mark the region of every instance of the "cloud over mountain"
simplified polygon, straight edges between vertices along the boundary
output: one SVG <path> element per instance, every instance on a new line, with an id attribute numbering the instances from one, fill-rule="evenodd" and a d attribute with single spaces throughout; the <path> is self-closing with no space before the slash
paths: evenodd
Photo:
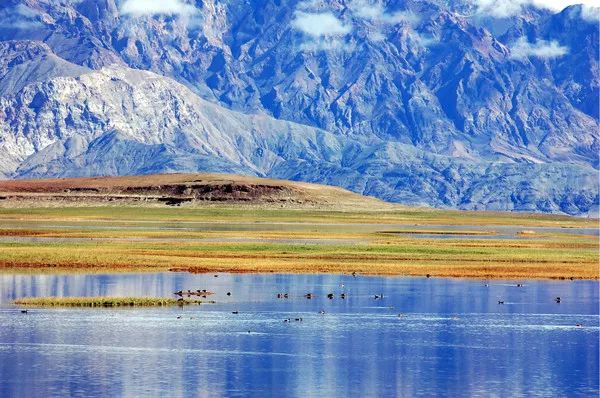
<path id="1" fill-rule="evenodd" d="M 522 13 L 524 7 L 531 6 L 550 10 L 554 12 L 558 12 L 571 5 L 582 4 L 584 11 L 581 16 L 588 19 L 592 15 L 596 15 L 596 20 L 600 6 L 597 0 L 472 0 L 476 6 L 479 14 L 502 18 L 518 15 Z"/>
<path id="2" fill-rule="evenodd" d="M 163 0 L 0 0 L 0 15 L 12 28 L 0 27 L 0 142 L 0 174 L 6 178 L 51 175 L 182 171 L 227 171 L 333 184 L 396 202 L 468 209 L 522 210 L 590 215 L 600 208 L 598 188 L 599 110 L 598 26 L 584 16 L 586 8 L 574 6 L 560 12 L 539 11 L 532 1 L 479 1 L 480 6 L 501 14 L 522 13 L 505 19 L 468 17 L 475 0 Z"/>
<path id="3" fill-rule="evenodd" d="M 294 19 L 292 23 L 293 26 L 305 34 L 314 38 L 318 38 L 326 36 L 335 36 L 344 35 L 348 33 L 352 30 L 351 26 L 343 24 L 341 20 L 334 16 L 331 12 L 315 13 L 310 13 L 301 11 L 297 11 Z"/>
<path id="4" fill-rule="evenodd" d="M 0 28 L 11 29 L 32 29 L 41 26 L 41 22 L 37 19 L 38 15 L 35 11 L 24 4 L 18 4 L 4 9 L 0 9 Z"/>
<path id="5" fill-rule="evenodd" d="M 296 10 L 294 18 L 292 21 L 292 26 L 304 35 L 304 40 L 301 45 L 302 50 L 306 51 L 329 50 L 347 49 L 347 47 L 341 38 L 352 31 L 352 26 L 344 23 L 331 12 L 308 12 L 300 10 Z"/>
<path id="6" fill-rule="evenodd" d="M 383 4 L 379 2 L 375 2 L 367 0 L 353 0 L 348 5 L 354 16 L 385 24 L 395 24 L 404 22 L 413 24 L 419 22 L 419 17 L 415 14 L 409 11 L 402 11 L 404 10 L 390 12 L 386 10 Z"/>
<path id="7" fill-rule="evenodd" d="M 567 54 L 569 50 L 567 46 L 562 46 L 556 41 L 537 40 L 536 42 L 532 43 L 528 42 L 527 39 L 522 37 L 511 47 L 511 57 L 515 59 L 523 59 L 529 57 L 535 57 L 547 59 L 550 58 L 555 58 L 563 56 Z"/>
<path id="8" fill-rule="evenodd" d="M 197 13 L 198 9 L 192 5 L 188 4 L 181 0 L 125 0 L 120 7 L 120 11 L 125 15 L 131 15 L 137 17 L 141 16 L 165 14 L 166 15 L 171 15 L 190 16 Z"/>

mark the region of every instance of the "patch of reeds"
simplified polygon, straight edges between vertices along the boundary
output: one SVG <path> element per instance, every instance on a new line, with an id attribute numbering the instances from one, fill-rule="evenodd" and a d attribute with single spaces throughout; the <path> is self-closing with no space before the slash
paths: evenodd
<path id="1" fill-rule="evenodd" d="M 29 297 L 14 300 L 13 304 L 17 305 L 28 306 L 59 307 L 156 307 L 199 304 L 203 302 L 199 300 L 174 299 L 158 297 Z"/>

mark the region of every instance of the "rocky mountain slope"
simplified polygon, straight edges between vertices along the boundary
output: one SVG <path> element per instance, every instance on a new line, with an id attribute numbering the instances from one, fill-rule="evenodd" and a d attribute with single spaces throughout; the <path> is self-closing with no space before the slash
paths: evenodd
<path id="1" fill-rule="evenodd" d="M 598 23 L 579 5 L 557 13 L 526 6 L 518 16 L 483 15 L 470 1 L 373 1 L 345 0 L 329 2 L 287 0 L 215 1 L 167 0 L 161 9 L 138 7 L 137 0 L 7 0 L 0 7 L 0 171 L 6 177 L 24 177 L 133 174 L 171 171 L 217 171 L 330 183 L 391 201 L 473 209 L 521 210 L 586 214 L 598 208 Z"/>

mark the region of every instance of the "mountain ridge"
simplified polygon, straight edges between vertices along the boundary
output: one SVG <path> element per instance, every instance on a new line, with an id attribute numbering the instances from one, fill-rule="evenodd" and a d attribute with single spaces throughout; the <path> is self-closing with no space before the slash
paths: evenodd
<path id="1" fill-rule="evenodd" d="M 532 9 L 499 30 L 497 18 L 486 22 L 464 17 L 442 2 L 389 1 L 379 21 L 358 16 L 352 1 L 334 2 L 323 10 L 303 8 L 305 13 L 328 11 L 353 29 L 341 39 L 345 48 L 311 48 L 298 46 L 307 37 L 290 26 L 303 2 L 294 1 L 235 4 L 231 2 L 185 2 L 197 10 L 188 18 L 159 15 L 135 17 L 122 15 L 114 0 L 67 2 L 28 0 L 32 29 L 0 29 L 0 125 L 0 173 L 13 178 L 72 175 L 125 174 L 199 170 L 240 173 L 329 183 L 392 201 L 468 209 L 517 210 L 586 214 L 598 208 L 598 121 L 591 101 L 599 83 L 595 23 L 579 22 L 580 7 L 570 7 L 557 14 Z M 556 38 L 570 45 L 575 57 L 513 59 L 510 43 L 526 36 L 529 43 Z M 20 58 L 19 68 L 1 66 Z M 20 3 L 12 0 L 0 8 L 6 10 Z M 49 113 L 43 104 L 50 104 L 61 112 Z M 79 103 L 58 94 L 69 91 Z M 576 27 L 571 34 L 560 26 Z M 93 79 L 106 80 L 106 89 Z M 189 19 L 202 18 L 202 25 Z M 180 115 L 181 108 L 192 113 Z"/>

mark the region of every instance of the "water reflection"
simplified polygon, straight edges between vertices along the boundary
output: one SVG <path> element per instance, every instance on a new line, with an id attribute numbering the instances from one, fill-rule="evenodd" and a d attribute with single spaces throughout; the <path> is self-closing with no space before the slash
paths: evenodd
<path id="1" fill-rule="evenodd" d="M 147 395 L 196 396 L 510 396 L 598 396 L 598 284 L 594 282 L 525 282 L 521 289 L 514 283 L 492 282 L 487 288 L 483 282 L 444 279 L 353 277 L 325 275 L 193 275 L 172 273 L 129 275 L 1 275 L 0 285 L 0 396 L 136 396 Z M 37 309 L 25 315 L 9 304 L 13 298 L 31 296 L 141 295 L 170 297 L 175 290 L 212 289 L 219 304 L 195 307 L 139 310 Z M 290 300 L 276 299 L 278 292 L 289 292 Z M 283 323 L 283 319 L 301 317 L 303 322 Z M 309 291 L 317 296 L 310 301 L 301 296 Z M 349 294 L 346 300 L 339 299 L 341 291 Z M 560 305 L 552 301 L 555 296 L 562 296 Z M 336 293 L 336 298 L 330 301 L 325 294 Z M 374 294 L 384 294 L 384 299 L 374 300 Z"/>

